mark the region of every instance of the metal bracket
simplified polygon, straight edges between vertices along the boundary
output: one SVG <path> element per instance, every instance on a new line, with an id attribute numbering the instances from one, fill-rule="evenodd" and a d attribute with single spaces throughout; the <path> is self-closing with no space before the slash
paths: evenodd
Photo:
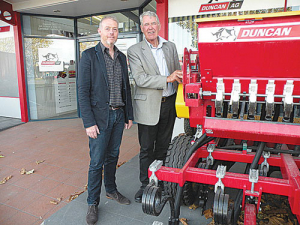
<path id="1" fill-rule="evenodd" d="M 195 134 L 194 137 L 194 141 L 196 141 L 196 139 L 200 138 L 202 135 L 202 125 L 197 125 L 197 129 Z"/>
<path id="2" fill-rule="evenodd" d="M 215 105 L 216 111 L 216 115 L 220 117 L 222 115 L 222 111 L 224 96 L 225 89 L 223 81 L 223 78 L 218 78 L 217 87 L 216 86 L 217 91 Z"/>
<path id="3" fill-rule="evenodd" d="M 260 172 L 256 169 L 250 169 L 249 178 L 249 182 L 253 183 L 251 185 L 251 193 L 254 193 L 254 184 L 258 182 L 258 176 L 259 178 L 258 172 Z"/>
<path id="4" fill-rule="evenodd" d="M 208 150 L 209 154 L 206 159 L 207 163 L 210 167 L 211 164 L 212 166 L 214 162 L 213 156 L 212 158 L 212 153 L 214 150 L 216 146 L 215 144 L 209 144 L 207 147 L 207 152 Z"/>
<path id="5" fill-rule="evenodd" d="M 266 175 L 266 174 L 269 170 L 269 163 L 267 161 L 268 158 L 270 158 L 270 152 L 263 151 L 263 154 L 264 160 L 261 164 L 260 166 L 262 173 L 262 174 Z M 265 171 L 264 168 L 264 167 L 266 167 Z"/>
<path id="6" fill-rule="evenodd" d="M 267 97 L 265 98 L 266 102 L 266 120 L 271 120 L 272 118 L 273 113 L 274 109 L 274 101 L 275 85 L 275 81 L 270 79 L 266 87 L 266 93 Z"/>
<path id="7" fill-rule="evenodd" d="M 292 95 L 294 87 L 293 82 L 293 80 L 287 80 L 286 85 L 285 83 L 283 94 L 284 96 L 283 100 L 284 106 L 284 120 L 287 122 L 290 118 L 291 113 L 293 109 L 293 97 Z"/>
<path id="8" fill-rule="evenodd" d="M 251 80 L 251 83 L 249 85 L 249 107 L 248 112 L 250 116 L 254 117 L 255 115 L 256 108 L 257 104 L 257 97 L 258 83 L 257 85 L 256 80 Z"/>
<path id="9" fill-rule="evenodd" d="M 239 79 L 234 79 L 234 82 L 232 86 L 232 90 L 231 95 L 230 104 L 232 107 L 232 112 L 234 116 L 237 116 L 238 115 L 239 103 L 240 96 L 239 95 L 241 91 L 241 85 L 239 81 Z"/>
<path id="10" fill-rule="evenodd" d="M 155 186 L 158 186 L 158 180 L 155 174 L 156 171 L 160 169 L 163 164 L 163 161 L 161 160 L 157 160 L 153 161 L 149 167 L 149 169 L 152 173 L 149 179 L 149 183 L 150 183 L 154 182 Z"/>
<path id="11" fill-rule="evenodd" d="M 215 185 L 215 189 L 214 190 L 216 194 L 218 187 L 222 188 L 221 189 L 221 192 L 223 195 L 224 191 L 224 185 L 221 180 L 221 179 L 225 177 L 226 171 L 226 166 L 220 165 L 217 168 L 216 175 L 217 179 L 218 177 L 219 179 Z"/>

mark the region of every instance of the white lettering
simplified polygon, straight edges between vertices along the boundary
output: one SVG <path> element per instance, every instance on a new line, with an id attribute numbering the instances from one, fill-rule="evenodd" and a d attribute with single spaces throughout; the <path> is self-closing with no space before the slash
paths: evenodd
<path id="1" fill-rule="evenodd" d="M 291 32 L 292 28 L 293 27 L 287 27 L 283 28 L 279 27 L 280 28 L 271 28 L 263 29 L 265 28 L 255 29 L 242 29 L 241 33 L 242 32 L 240 37 L 242 38 L 245 37 L 264 37 L 279 36 L 277 37 L 284 36 L 289 36 Z"/>
<path id="2" fill-rule="evenodd" d="M 282 34 L 280 35 L 284 35 L 288 36 L 290 33 L 292 28 L 290 27 L 288 28 L 283 28 Z"/>
<path id="3" fill-rule="evenodd" d="M 245 37 L 249 36 L 250 31 L 248 30 L 243 30 L 241 37 Z"/>
<path id="4" fill-rule="evenodd" d="M 226 9 L 226 5 L 224 4 L 220 5 L 216 5 L 202 6 L 201 11 L 203 11 L 208 10 L 206 11 L 210 10 L 225 9 Z"/>
<path id="5" fill-rule="evenodd" d="M 281 36 L 281 28 L 277 28 L 279 29 L 276 29 L 272 36 Z"/>
<path id="6" fill-rule="evenodd" d="M 258 31 L 256 28 L 255 30 L 251 30 L 250 33 L 250 35 L 248 36 L 253 37 L 257 36 Z"/>
<path id="7" fill-rule="evenodd" d="M 266 29 L 258 29 L 258 35 L 256 36 L 265 36 L 265 33 Z"/>
<path id="8" fill-rule="evenodd" d="M 265 36 L 272 36 L 273 33 L 271 33 L 275 31 L 274 30 L 273 28 L 269 28 L 271 29 L 267 29 Z"/>

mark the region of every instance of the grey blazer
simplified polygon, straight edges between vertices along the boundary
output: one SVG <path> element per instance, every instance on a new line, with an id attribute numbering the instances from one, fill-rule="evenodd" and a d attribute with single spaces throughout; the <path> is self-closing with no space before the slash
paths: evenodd
<path id="1" fill-rule="evenodd" d="M 163 90 L 167 88 L 167 77 L 160 74 L 159 69 L 148 45 L 145 40 L 141 42 L 134 45 L 129 48 L 127 53 L 128 55 L 129 63 L 133 77 L 136 83 L 136 88 L 135 93 L 133 97 L 133 104 L 134 118 L 135 122 L 146 125 L 156 125 L 159 120 L 161 102 Z M 177 50 L 175 44 L 171 42 L 164 42 L 162 48 L 166 61 L 167 66 L 170 74 L 171 74 L 176 70 L 181 70 L 180 66 L 179 61 Z M 177 89 L 177 82 L 173 82 L 175 89 Z"/>

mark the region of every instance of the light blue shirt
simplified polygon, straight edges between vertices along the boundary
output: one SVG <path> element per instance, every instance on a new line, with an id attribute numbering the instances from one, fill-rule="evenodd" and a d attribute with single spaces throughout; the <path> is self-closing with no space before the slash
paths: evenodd
<path id="1" fill-rule="evenodd" d="M 152 45 L 146 40 L 146 41 L 150 48 L 157 65 L 159 69 L 160 74 L 163 76 L 168 76 L 170 75 L 166 62 L 162 48 L 163 44 L 164 43 L 168 41 L 159 36 L 158 38 L 159 42 L 158 47 L 155 47 Z M 172 83 L 167 83 L 167 89 L 163 90 L 163 96 L 166 97 L 173 95 L 175 92 L 175 90 Z"/>

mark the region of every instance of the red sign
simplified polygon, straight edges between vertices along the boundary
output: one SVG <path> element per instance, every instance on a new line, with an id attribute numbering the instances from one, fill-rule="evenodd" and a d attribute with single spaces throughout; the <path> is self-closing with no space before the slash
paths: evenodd
<path id="1" fill-rule="evenodd" d="M 6 26 L 4 27 L 0 27 L 0 32 L 9 32 L 10 30 L 10 26 Z"/>
<path id="2" fill-rule="evenodd" d="M 300 25 L 287 25 L 283 26 L 273 26 L 263 27 L 245 28 L 241 28 L 239 33 L 237 39 L 243 39 L 272 38 L 276 38 L 295 37 L 299 37 L 300 35 Z"/>
<path id="3" fill-rule="evenodd" d="M 55 61 L 42 61 L 41 65 L 55 65 Z"/>
<path id="4" fill-rule="evenodd" d="M 226 2 L 222 3 L 208 4 L 205 4 L 201 5 L 199 12 L 205 12 L 218 11 L 227 10 L 229 3 L 230 2 Z"/>

